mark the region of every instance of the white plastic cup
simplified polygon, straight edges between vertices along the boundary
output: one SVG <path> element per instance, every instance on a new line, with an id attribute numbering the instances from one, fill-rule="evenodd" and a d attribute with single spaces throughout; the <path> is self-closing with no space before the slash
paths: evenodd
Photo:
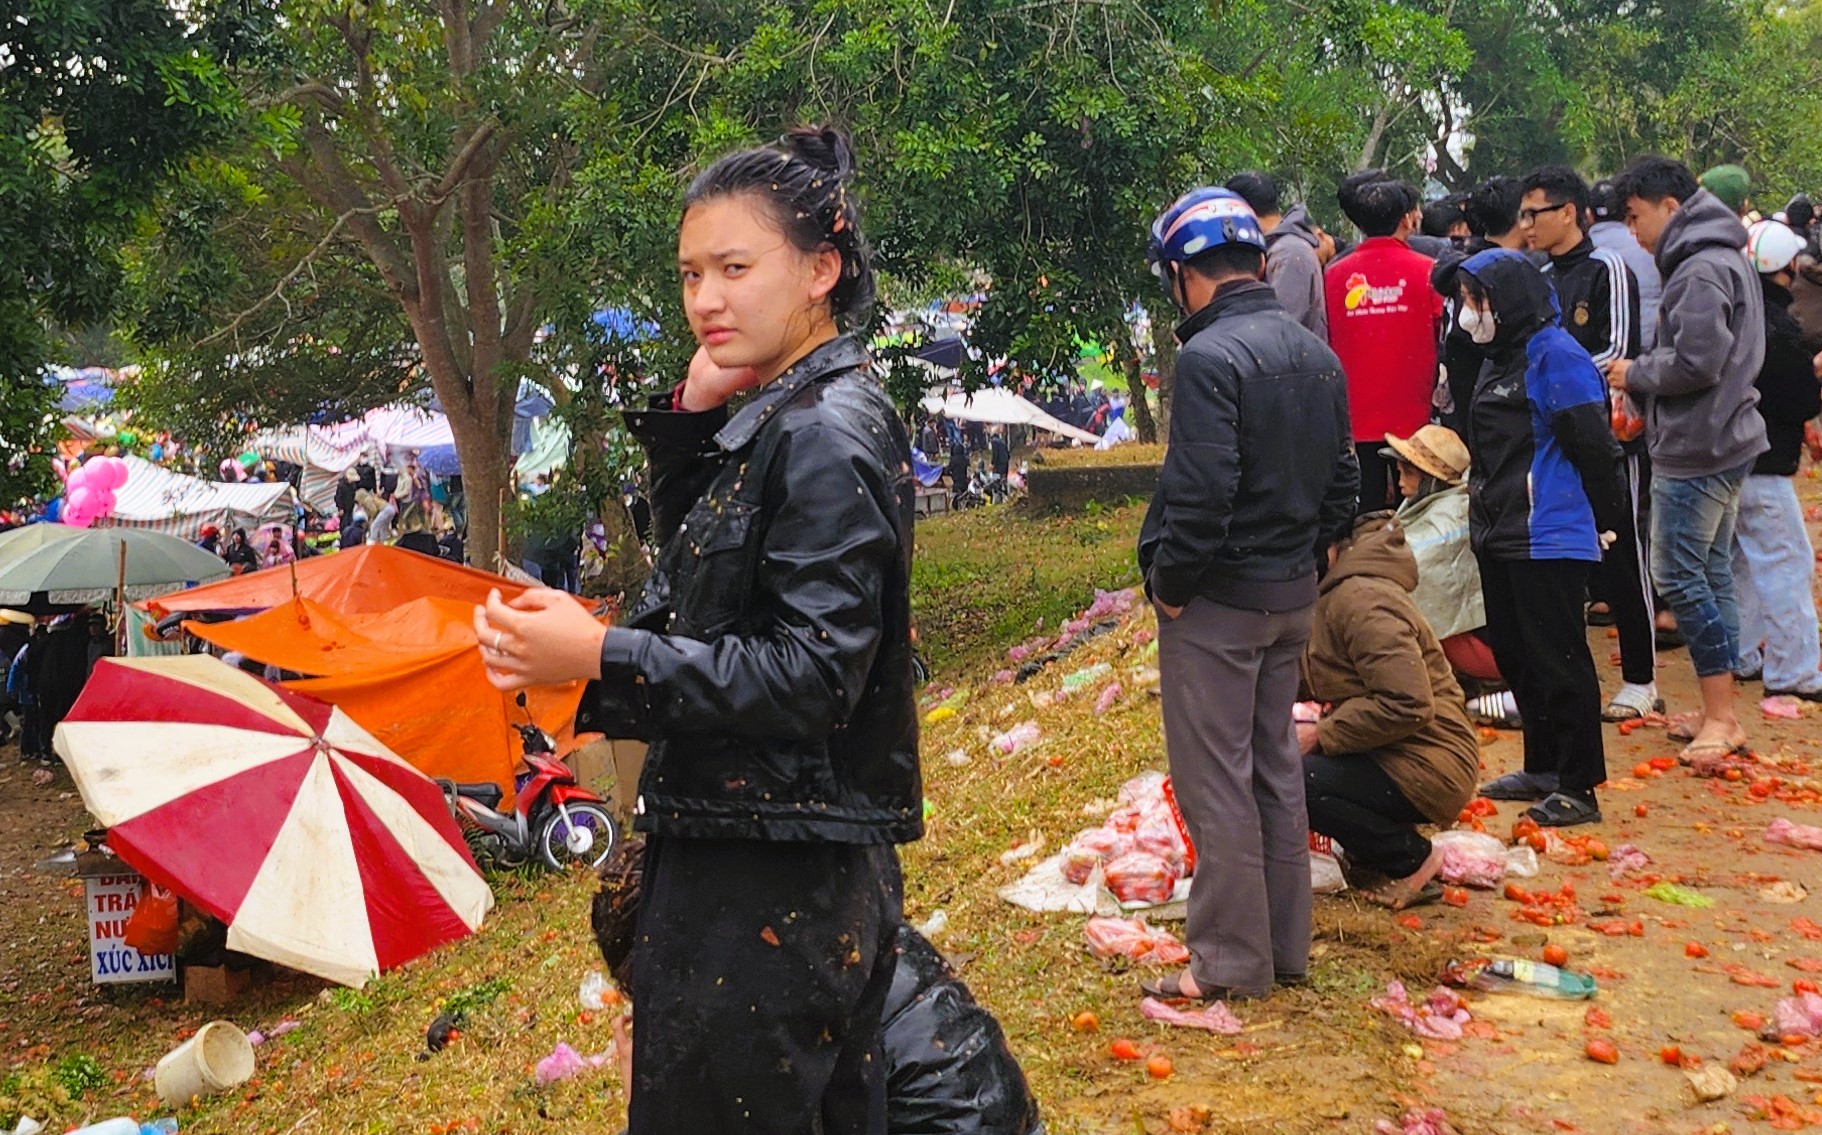
<path id="1" fill-rule="evenodd" d="M 233 1089 L 250 1079 L 255 1069 L 254 1049 L 246 1034 L 231 1022 L 217 1020 L 203 1025 L 196 1034 L 160 1059 L 155 1068 L 154 1085 L 160 1100 L 171 1106 L 184 1106 L 193 1099 Z"/>

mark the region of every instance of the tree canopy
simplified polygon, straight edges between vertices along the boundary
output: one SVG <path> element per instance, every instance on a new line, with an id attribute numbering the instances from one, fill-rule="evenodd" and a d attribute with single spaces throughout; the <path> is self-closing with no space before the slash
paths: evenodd
<path id="1" fill-rule="evenodd" d="M 16 330 L 116 316 L 151 366 L 125 397 L 159 420 L 197 435 L 432 397 L 450 417 L 468 482 L 477 553 L 493 547 L 513 401 L 522 377 L 542 382 L 594 440 L 612 426 L 606 377 L 671 376 L 690 350 L 672 264 L 678 201 L 687 178 L 714 156 L 805 121 L 836 121 L 856 136 L 866 214 L 891 303 L 988 286 L 974 335 L 983 352 L 1043 374 L 1069 373 L 1081 338 L 1130 346 L 1127 319 L 1134 300 L 1161 307 L 1143 264 L 1144 226 L 1179 191 L 1263 167 L 1333 225 L 1333 186 L 1351 169 L 1373 164 L 1451 189 L 1551 160 L 1603 174 L 1650 150 L 1704 164 L 1742 160 L 1770 198 L 1818 182 L 1822 161 L 1798 143 L 1822 106 L 1816 9 L 1761 0 L 1313 0 L 1287 5 L 1251 0 L 810 0 L 806 3 L 618 0 L 289 0 L 187 4 L 180 24 L 165 0 L 37 0 L 0 45 L 49 69 L 0 68 L 9 92 L 6 173 L 32 208 L 0 220 L 9 253 L 36 268 L 0 306 L 10 376 L 30 375 L 46 343 Z M 75 64 L 88 38 L 104 39 L 135 103 Z M 652 342 L 606 341 L 591 315 L 610 307 L 660 328 Z M 42 411 L 10 397 L 1 428 Z"/>
<path id="2" fill-rule="evenodd" d="M 0 261 L 9 267 L 0 278 L 0 501 L 8 502 L 49 482 L 49 464 L 42 456 L 54 409 L 54 395 L 41 378 L 46 363 L 58 361 L 60 331 L 106 324 L 122 299 L 123 253 L 140 213 L 163 178 L 192 154 L 224 136 L 233 94 L 216 62 L 215 48 L 187 27 L 165 0 L 17 0 L 0 23 Z"/>

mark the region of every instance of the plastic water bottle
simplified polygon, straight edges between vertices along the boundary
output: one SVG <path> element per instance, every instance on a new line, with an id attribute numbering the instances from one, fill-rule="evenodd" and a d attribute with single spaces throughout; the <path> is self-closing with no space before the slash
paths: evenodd
<path id="1" fill-rule="evenodd" d="M 177 1135 L 179 1128 L 178 1121 L 168 1116 L 143 1125 L 129 1117 L 121 1116 L 73 1131 L 68 1135 Z"/>
<path id="2" fill-rule="evenodd" d="M 1598 992 L 1595 981 L 1591 976 L 1524 959 L 1494 958 L 1468 973 L 1466 984 L 1478 989 L 1493 992 L 1516 992 L 1557 999 L 1590 999 Z"/>

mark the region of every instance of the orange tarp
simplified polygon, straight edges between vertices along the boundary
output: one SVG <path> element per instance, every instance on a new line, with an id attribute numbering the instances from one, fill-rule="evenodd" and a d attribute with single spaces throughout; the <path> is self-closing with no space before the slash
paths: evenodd
<path id="1" fill-rule="evenodd" d="M 345 551 L 301 560 L 295 564 L 295 594 L 343 614 L 388 612 L 415 599 L 428 596 L 477 605 L 483 603 L 490 589 L 497 589 L 509 600 L 530 588 L 504 577 L 390 545 L 366 545 Z M 293 571 L 286 566 L 252 572 L 220 582 L 164 595 L 138 604 L 161 615 L 207 611 L 265 610 L 289 602 L 294 596 Z"/>
<path id="2" fill-rule="evenodd" d="M 342 613 L 304 597 L 234 622 L 210 624 L 186 621 L 185 630 L 213 644 L 288 671 L 312 676 L 283 684 L 336 706 L 426 775 L 499 783 L 511 798 L 513 773 L 523 749 L 513 723 L 525 721 L 524 712 L 562 744 L 570 734 L 583 683 L 529 689 L 526 711 L 487 682 L 473 627 L 473 602 L 422 597 L 381 613 Z"/>

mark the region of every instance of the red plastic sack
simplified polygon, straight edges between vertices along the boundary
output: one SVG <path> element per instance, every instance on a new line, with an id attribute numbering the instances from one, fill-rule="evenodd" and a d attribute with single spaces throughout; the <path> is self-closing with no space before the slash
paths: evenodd
<path id="1" fill-rule="evenodd" d="M 1184 857 L 1183 872 L 1184 876 L 1193 875 L 1196 868 L 1197 853 L 1178 804 L 1170 778 L 1166 777 L 1162 786 L 1164 798 L 1184 848 Z"/>
<path id="2" fill-rule="evenodd" d="M 147 891 L 141 898 L 126 922 L 123 934 L 123 942 L 143 955 L 162 955 L 175 953 L 178 943 L 178 900 L 175 894 L 155 884 L 148 884 Z"/>
<path id="3" fill-rule="evenodd" d="M 1179 872 L 1166 861 L 1155 855 L 1140 851 L 1134 851 L 1107 862 L 1103 869 L 1104 879 L 1110 891 L 1123 903 L 1138 903 L 1161 904 L 1170 901 L 1179 877 Z"/>

